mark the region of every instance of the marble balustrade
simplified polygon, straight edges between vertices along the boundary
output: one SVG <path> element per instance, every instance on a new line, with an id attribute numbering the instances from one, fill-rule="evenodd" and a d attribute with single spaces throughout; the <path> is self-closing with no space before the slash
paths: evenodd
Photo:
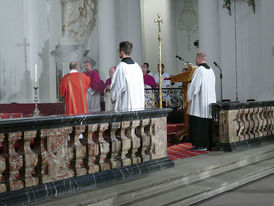
<path id="1" fill-rule="evenodd" d="M 214 121 L 217 127 L 218 139 L 219 143 L 231 150 L 231 147 L 238 145 L 243 145 L 250 146 L 251 143 L 257 142 L 261 142 L 262 140 L 267 138 L 274 141 L 274 101 L 266 101 L 264 102 L 257 102 L 235 103 L 220 103 L 212 105 Z"/>
<path id="2" fill-rule="evenodd" d="M 153 109 L 134 112 L 112 113 L 103 113 L 73 116 L 50 116 L 46 117 L 0 120 L 0 193 L 17 190 L 24 188 L 89 174 L 93 174 L 98 172 L 143 162 L 167 156 L 166 150 L 167 146 L 166 116 L 170 109 Z"/>

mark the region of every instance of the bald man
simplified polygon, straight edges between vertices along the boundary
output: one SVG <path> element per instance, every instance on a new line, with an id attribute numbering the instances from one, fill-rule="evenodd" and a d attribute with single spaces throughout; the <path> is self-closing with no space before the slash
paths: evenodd
<path id="1" fill-rule="evenodd" d="M 215 80 L 215 75 L 212 69 L 207 65 L 206 54 L 204 53 L 197 53 L 196 58 L 196 63 L 198 67 L 193 74 L 191 82 L 188 87 L 187 96 L 187 100 L 189 104 L 188 109 L 189 118 L 190 124 L 190 136 L 192 145 L 196 147 L 192 150 L 204 150 L 211 149 L 212 145 L 212 134 L 213 136 L 212 127 L 212 116 L 210 110 L 210 103 L 216 103 Z"/>
<path id="2" fill-rule="evenodd" d="M 116 69 L 116 66 L 112 66 L 114 67 L 110 67 L 109 72 L 109 78 L 106 80 L 105 85 L 104 99 L 105 103 L 105 111 L 113 111 L 113 106 L 114 106 L 111 99 L 111 95 L 110 91 L 111 81 L 113 75 Z"/>
<path id="3" fill-rule="evenodd" d="M 84 114 L 88 113 L 88 108 L 86 98 L 86 94 L 89 87 L 90 81 L 90 79 L 84 74 L 79 72 L 78 65 L 76 62 L 71 62 L 69 66 L 70 70 L 69 74 L 65 75 L 61 80 L 59 87 L 59 91 L 61 95 L 65 100 L 65 114 Z"/>

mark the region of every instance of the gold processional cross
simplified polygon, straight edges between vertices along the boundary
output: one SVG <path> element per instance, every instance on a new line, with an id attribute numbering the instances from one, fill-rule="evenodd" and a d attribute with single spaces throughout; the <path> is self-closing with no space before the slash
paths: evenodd
<path id="1" fill-rule="evenodd" d="M 161 23 L 163 23 L 163 21 L 160 16 L 159 14 L 157 15 L 158 17 L 153 21 L 158 24 L 158 36 L 159 52 L 159 105 L 161 109 L 162 107 L 162 64 L 161 47 Z"/>

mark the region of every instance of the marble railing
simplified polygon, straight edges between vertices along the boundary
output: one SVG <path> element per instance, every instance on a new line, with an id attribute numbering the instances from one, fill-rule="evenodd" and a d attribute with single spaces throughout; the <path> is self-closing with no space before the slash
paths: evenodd
<path id="1" fill-rule="evenodd" d="M 217 130 L 217 138 L 220 144 L 227 150 L 232 150 L 239 146 L 250 146 L 254 143 L 260 143 L 263 139 L 274 140 L 274 101 L 266 101 L 262 102 L 256 102 L 234 103 L 218 103 L 212 105 L 214 122 Z"/>
<path id="2" fill-rule="evenodd" d="M 111 113 L 101 113 L 76 116 L 50 116 L 46 117 L 0 120 L 0 200 L 1 198 L 1 193 L 6 193 L 10 191 L 16 191 L 23 188 L 35 186 L 75 177 L 98 173 L 105 171 L 143 163 L 163 158 L 167 156 L 166 152 L 167 146 L 166 116 L 172 109 L 153 109 L 133 112 Z"/>

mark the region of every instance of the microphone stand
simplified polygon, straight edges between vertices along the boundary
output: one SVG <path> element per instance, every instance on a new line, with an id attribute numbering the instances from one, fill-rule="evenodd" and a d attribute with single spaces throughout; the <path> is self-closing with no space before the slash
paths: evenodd
<path id="1" fill-rule="evenodd" d="M 222 81 L 223 78 L 222 71 L 221 67 L 219 65 L 215 64 L 216 67 L 220 70 L 220 74 L 221 86 L 221 103 L 223 99 L 223 94 Z"/>

